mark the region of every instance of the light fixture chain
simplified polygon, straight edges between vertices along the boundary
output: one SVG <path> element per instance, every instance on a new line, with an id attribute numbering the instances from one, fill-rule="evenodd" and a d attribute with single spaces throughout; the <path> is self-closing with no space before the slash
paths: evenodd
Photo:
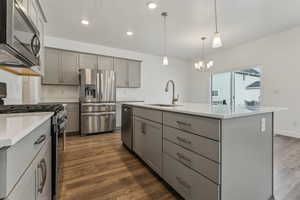
<path id="1" fill-rule="evenodd" d="M 214 4 L 215 14 L 215 23 L 216 33 L 218 33 L 218 19 L 217 6 L 217 0 L 214 0 Z"/>

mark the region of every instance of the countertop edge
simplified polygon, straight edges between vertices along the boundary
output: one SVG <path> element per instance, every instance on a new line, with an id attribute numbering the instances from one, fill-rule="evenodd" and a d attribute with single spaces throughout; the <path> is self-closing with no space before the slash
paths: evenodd
<path id="1" fill-rule="evenodd" d="M 203 117 L 218 119 L 222 120 L 231 119 L 235 118 L 246 117 L 263 114 L 268 113 L 273 113 L 278 111 L 287 110 L 286 108 L 281 108 L 266 110 L 260 110 L 247 113 L 236 113 L 225 115 L 227 114 L 213 114 L 197 112 L 190 111 L 174 110 L 170 109 L 172 108 L 165 107 L 167 108 L 161 107 L 148 105 L 131 103 L 125 103 L 125 105 L 128 105 L 138 107 L 151 109 L 163 111 L 168 112 L 179 113 L 183 114 L 196 116 Z"/>
<path id="2" fill-rule="evenodd" d="M 1 139 L 0 137 L 0 149 L 5 148 L 7 148 L 16 144 L 33 131 L 49 119 L 54 115 L 54 112 L 42 112 L 40 113 L 49 114 L 47 115 L 37 122 L 35 122 L 27 128 L 23 130 L 23 133 L 17 136 L 11 138 Z M 5 115 L 11 115 L 9 114 L 2 114 Z M 33 114 L 37 114 L 39 113 L 35 113 Z"/>

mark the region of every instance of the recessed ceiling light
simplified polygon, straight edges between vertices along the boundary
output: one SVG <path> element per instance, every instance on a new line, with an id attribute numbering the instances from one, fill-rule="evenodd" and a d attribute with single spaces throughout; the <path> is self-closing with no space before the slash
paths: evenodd
<path id="1" fill-rule="evenodd" d="M 157 8 L 157 4 L 155 2 L 151 1 L 147 3 L 148 8 L 151 10 L 153 10 Z"/>
<path id="2" fill-rule="evenodd" d="M 81 20 L 81 23 L 84 25 L 89 25 L 89 21 L 87 20 L 83 20 L 85 19 Z"/>
<path id="3" fill-rule="evenodd" d="M 134 33 L 131 31 L 127 31 L 126 34 L 128 36 L 132 36 Z"/>

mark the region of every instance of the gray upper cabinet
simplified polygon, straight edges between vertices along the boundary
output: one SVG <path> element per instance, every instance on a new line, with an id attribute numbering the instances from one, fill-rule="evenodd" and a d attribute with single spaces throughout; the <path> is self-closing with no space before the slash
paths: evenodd
<path id="1" fill-rule="evenodd" d="M 141 62 L 139 61 L 129 60 L 128 63 L 128 71 L 129 87 L 132 88 L 137 88 L 141 87 Z"/>
<path id="2" fill-rule="evenodd" d="M 79 83 L 79 54 L 77 53 L 66 51 L 62 51 L 61 57 L 62 75 L 62 82 L 67 85 L 78 85 Z"/>
<path id="3" fill-rule="evenodd" d="M 115 63 L 114 68 L 114 69 L 116 73 L 116 84 L 118 88 L 128 88 L 129 84 L 128 75 L 128 60 L 119 58 L 115 58 L 114 63 Z"/>
<path id="4" fill-rule="evenodd" d="M 80 69 L 85 68 L 93 69 L 97 69 L 98 65 L 97 57 L 96 55 L 88 54 L 80 54 L 79 63 L 80 61 Z"/>
<path id="5" fill-rule="evenodd" d="M 76 85 L 80 84 L 79 83 L 79 54 L 74 52 L 55 49 L 50 48 L 46 48 L 45 63 L 45 74 L 43 78 L 43 84 Z"/>
<path id="6" fill-rule="evenodd" d="M 44 71 L 43 84 L 56 85 L 79 85 L 79 69 L 86 68 L 104 70 L 114 70 L 116 73 L 116 88 L 137 88 L 141 87 L 141 61 L 132 60 L 120 58 L 116 58 L 108 56 L 101 56 L 90 54 L 73 52 L 71 51 L 47 48 L 45 50 L 45 64 Z"/>
<path id="7" fill-rule="evenodd" d="M 60 50 L 48 48 L 46 48 L 45 51 L 45 73 L 43 79 L 43 84 L 60 84 L 61 82 L 61 78 L 60 55 Z"/>
<path id="8" fill-rule="evenodd" d="M 103 70 L 114 70 L 114 59 L 113 57 L 105 56 L 98 56 L 98 69 Z"/>
<path id="9" fill-rule="evenodd" d="M 141 62 L 139 61 L 130 60 L 126 59 L 119 58 L 115 58 L 114 64 L 114 68 L 116 73 L 117 79 L 117 87 L 120 88 L 136 88 L 141 87 Z"/>

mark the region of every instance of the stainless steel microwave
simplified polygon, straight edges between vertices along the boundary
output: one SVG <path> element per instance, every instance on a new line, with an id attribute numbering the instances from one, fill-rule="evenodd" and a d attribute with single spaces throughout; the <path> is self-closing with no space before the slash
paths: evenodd
<path id="1" fill-rule="evenodd" d="M 40 34 L 37 28 L 32 21 L 23 10 L 19 4 L 17 0 L 1 0 L 0 3 L 0 66 L 13 67 L 19 67 L 25 69 L 31 69 L 32 66 L 39 66 L 39 54 L 41 46 L 40 38 Z"/>

